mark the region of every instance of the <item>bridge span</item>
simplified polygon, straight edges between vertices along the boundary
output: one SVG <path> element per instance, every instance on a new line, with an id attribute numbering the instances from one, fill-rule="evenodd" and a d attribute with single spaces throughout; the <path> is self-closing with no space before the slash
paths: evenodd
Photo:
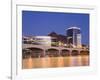
<path id="1" fill-rule="evenodd" d="M 89 50 L 80 48 L 71 48 L 61 47 L 47 46 L 40 45 L 26 44 L 22 44 L 22 54 L 23 58 L 34 57 L 44 57 L 48 56 L 52 57 L 53 56 L 54 57 L 61 56 L 65 57 L 63 56 L 71 56 L 84 55 L 89 55 Z"/>

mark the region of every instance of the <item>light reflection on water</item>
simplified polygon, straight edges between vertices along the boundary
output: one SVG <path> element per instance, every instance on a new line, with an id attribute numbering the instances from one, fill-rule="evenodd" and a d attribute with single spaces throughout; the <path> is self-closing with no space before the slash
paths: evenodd
<path id="1" fill-rule="evenodd" d="M 89 64 L 89 56 L 87 55 L 83 55 L 81 56 L 74 56 L 60 57 L 51 57 L 37 58 L 33 58 L 23 59 L 22 62 L 22 68 L 24 69 L 39 68 L 48 68 L 52 67 L 50 68 L 59 67 L 64 67 L 79 66 L 88 66 Z"/>

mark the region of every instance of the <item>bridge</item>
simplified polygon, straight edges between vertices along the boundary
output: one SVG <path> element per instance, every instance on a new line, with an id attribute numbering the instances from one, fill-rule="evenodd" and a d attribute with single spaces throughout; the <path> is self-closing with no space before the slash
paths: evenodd
<path id="1" fill-rule="evenodd" d="M 46 57 L 47 56 L 51 57 L 54 56 L 52 57 L 63 56 L 71 56 L 84 55 L 89 55 L 89 50 L 80 48 L 72 48 L 62 47 L 58 46 L 60 47 L 48 46 L 39 45 L 27 44 L 22 44 L 22 50 L 23 58 L 34 57 Z"/>

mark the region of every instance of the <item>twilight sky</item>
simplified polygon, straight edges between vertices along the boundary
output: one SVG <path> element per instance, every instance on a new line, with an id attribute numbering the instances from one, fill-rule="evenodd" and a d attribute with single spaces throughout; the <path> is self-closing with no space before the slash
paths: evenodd
<path id="1" fill-rule="evenodd" d="M 31 11 L 22 11 L 22 34 L 25 36 L 31 36 L 29 35 L 33 36 L 31 35 L 36 36 L 36 35 L 40 36 L 44 36 L 53 31 L 59 34 L 66 35 L 66 30 L 67 28 L 75 26 L 80 28 L 81 29 L 82 37 L 82 43 L 85 44 L 89 44 L 89 14 L 84 14 L 80 13 L 82 14 L 76 13 L 63 13 L 51 12 L 47 12 Z"/>

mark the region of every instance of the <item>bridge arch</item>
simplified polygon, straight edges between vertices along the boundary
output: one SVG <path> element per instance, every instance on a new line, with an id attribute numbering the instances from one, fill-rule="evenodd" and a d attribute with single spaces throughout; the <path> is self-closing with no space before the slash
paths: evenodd
<path id="1" fill-rule="evenodd" d="M 60 55 L 64 57 L 65 56 L 69 56 L 70 54 L 70 50 L 64 49 L 62 49 L 60 53 Z"/>
<path id="2" fill-rule="evenodd" d="M 34 58 L 42 57 L 46 54 L 44 54 L 44 50 L 40 48 L 33 47 L 29 47 L 31 48 L 27 48 L 31 50 L 31 57 Z"/>
<path id="3" fill-rule="evenodd" d="M 80 55 L 89 55 L 89 51 L 82 51 L 84 50 L 80 51 Z"/>
<path id="4" fill-rule="evenodd" d="M 73 56 L 75 56 L 79 55 L 79 51 L 77 50 L 72 50 L 71 55 Z"/>
<path id="5" fill-rule="evenodd" d="M 59 50 L 54 48 L 49 48 L 51 49 L 47 49 L 46 52 L 46 56 L 52 57 L 56 57 L 59 56 Z"/>
<path id="6" fill-rule="evenodd" d="M 25 59 L 31 57 L 31 53 L 32 51 L 31 50 L 26 48 L 27 49 L 22 49 L 22 58 Z"/>

